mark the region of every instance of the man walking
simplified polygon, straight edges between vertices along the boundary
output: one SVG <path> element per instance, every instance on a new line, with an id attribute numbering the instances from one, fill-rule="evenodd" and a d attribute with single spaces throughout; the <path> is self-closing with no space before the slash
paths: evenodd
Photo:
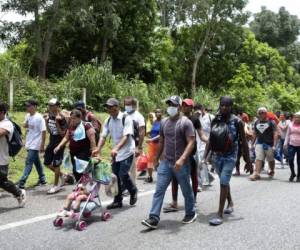
<path id="1" fill-rule="evenodd" d="M 166 190 L 174 175 L 175 176 L 181 188 L 185 201 L 185 215 L 181 223 L 188 224 L 193 222 L 196 220 L 197 216 L 194 205 L 194 196 L 190 182 L 190 167 L 188 162 L 194 148 L 195 142 L 195 131 L 192 123 L 187 117 L 180 115 L 180 111 L 182 102 L 179 96 L 172 96 L 166 102 L 168 106 L 167 113 L 170 116 L 162 121 L 158 154 L 155 161 L 157 162 L 161 158 L 157 174 L 157 181 L 156 190 L 153 197 L 152 205 L 148 219 L 142 221 L 142 224 L 151 229 L 156 229 L 160 219 L 160 214 Z"/>
<path id="2" fill-rule="evenodd" d="M 111 98 L 107 100 L 105 106 L 110 116 L 106 120 L 104 124 L 102 133 L 99 142 L 97 149 L 92 153 L 96 156 L 99 152 L 100 158 L 101 156 L 102 149 L 105 144 L 107 136 L 110 135 L 112 139 L 113 147 L 111 151 L 111 155 L 113 162 L 112 167 L 113 173 L 117 176 L 118 182 L 118 194 L 114 198 L 113 204 L 108 205 L 107 209 L 121 208 L 123 204 L 122 203 L 123 198 L 122 195 L 122 183 L 129 192 L 130 194 L 130 206 L 134 205 L 137 201 L 137 193 L 138 191 L 131 178 L 129 172 L 133 160 L 135 148 L 133 136 L 133 123 L 131 119 L 128 115 L 121 112 L 119 102 L 116 98 Z"/>
<path id="3" fill-rule="evenodd" d="M 246 160 L 246 164 L 245 168 L 251 170 L 252 166 L 250 161 L 248 145 L 245 134 L 244 127 L 244 123 L 239 118 L 232 114 L 233 100 L 229 97 L 221 97 L 220 102 L 220 109 L 219 113 L 212 122 L 210 137 L 204 157 L 206 159 L 210 149 L 212 152 L 212 163 L 220 179 L 220 192 L 219 209 L 216 217 L 209 221 L 210 225 L 217 226 L 223 224 L 223 213 L 230 214 L 233 212 L 233 203 L 230 190 L 230 181 L 237 158 L 238 148 L 238 141 L 240 140 L 243 148 L 244 158 Z M 226 198 L 228 202 L 228 207 L 224 210 Z"/>
<path id="4" fill-rule="evenodd" d="M 272 120 L 268 119 L 267 113 L 267 109 L 264 107 L 260 107 L 257 112 L 258 116 L 258 120 L 254 123 L 253 144 L 253 148 L 256 141 L 255 149 L 256 159 L 255 166 L 255 170 L 254 174 L 250 178 L 250 180 L 255 181 L 260 179 L 260 174 L 262 167 L 263 163 L 266 158 L 269 164 L 269 169 L 268 174 L 271 178 L 274 176 L 275 164 L 274 154 L 276 147 L 278 139 L 278 132 L 276 123 Z"/>
<path id="5" fill-rule="evenodd" d="M 26 163 L 23 175 L 19 181 L 19 188 L 23 189 L 25 188 L 25 184 L 31 172 L 33 164 L 35 165 L 37 171 L 39 176 L 39 180 L 36 185 L 46 185 L 46 181 L 42 164 L 41 163 L 39 155 L 40 152 L 44 152 L 45 144 L 46 132 L 46 128 L 45 121 L 41 114 L 37 112 L 37 108 L 38 104 L 35 100 L 28 100 L 25 104 L 27 113 L 25 117 L 25 121 L 23 126 L 27 129 L 26 140 L 25 147 L 28 153 L 27 154 Z"/>
<path id="6" fill-rule="evenodd" d="M 14 195 L 18 202 L 20 207 L 24 207 L 26 199 L 26 193 L 24 189 L 21 189 L 11 182 L 8 178 L 9 156 L 9 147 L 8 143 L 12 138 L 13 133 L 14 129 L 12 122 L 6 117 L 8 106 L 6 103 L 0 102 L 0 187 L 6 191 Z"/>
<path id="7" fill-rule="evenodd" d="M 49 101 L 48 106 L 49 112 L 44 116 L 48 132 L 50 136 L 49 139 L 49 143 L 46 149 L 44 157 L 44 163 L 50 170 L 54 172 L 54 184 L 52 188 L 46 193 L 51 194 L 56 193 L 60 191 L 61 187 L 64 183 L 63 173 L 60 170 L 60 165 L 62 164 L 64 153 L 64 147 L 62 147 L 55 155 L 54 150 L 60 143 L 64 137 L 67 129 L 67 121 L 63 115 L 60 111 L 60 103 L 57 99 L 53 98 Z M 59 186 L 59 179 L 61 179 L 61 182 Z"/>

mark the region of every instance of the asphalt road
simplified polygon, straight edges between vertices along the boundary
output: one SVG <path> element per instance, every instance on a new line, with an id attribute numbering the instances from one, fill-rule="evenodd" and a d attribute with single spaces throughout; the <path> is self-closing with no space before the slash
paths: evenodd
<path id="1" fill-rule="evenodd" d="M 195 223 L 188 225 L 184 225 L 180 222 L 184 215 L 183 209 L 176 213 L 162 214 L 159 228 L 154 231 L 146 230 L 140 221 L 148 216 L 155 184 L 144 184 L 142 180 L 138 181 L 140 192 L 139 201 L 135 207 L 130 207 L 125 199 L 123 208 L 112 212 L 112 219 L 106 222 L 102 222 L 97 211 L 88 221 L 88 226 L 85 231 L 79 232 L 74 229 L 74 225 L 71 221 L 62 228 L 55 228 L 52 224 L 54 214 L 61 208 L 64 199 L 71 187 L 66 187 L 64 191 L 53 196 L 45 195 L 47 187 L 40 187 L 28 192 L 28 203 L 24 209 L 16 208 L 16 200 L 9 195 L 3 194 L 0 200 L 0 249 L 7 250 L 26 249 L 144 249 L 234 249 L 300 249 L 300 183 L 288 183 L 289 171 L 277 169 L 275 177 L 271 182 L 265 174 L 263 180 L 256 182 L 250 182 L 247 176 L 233 177 L 232 182 L 232 192 L 235 205 L 235 211 L 233 215 L 225 217 L 225 223 L 218 227 L 212 227 L 208 225 L 208 221 L 217 210 L 219 194 L 218 180 L 215 181 L 213 186 L 208 190 L 199 194 L 197 206 L 199 216 Z M 170 202 L 170 190 L 166 193 L 165 202 Z M 103 197 L 104 203 L 108 203 L 109 198 Z M 183 204 L 181 196 L 179 203 Z"/>

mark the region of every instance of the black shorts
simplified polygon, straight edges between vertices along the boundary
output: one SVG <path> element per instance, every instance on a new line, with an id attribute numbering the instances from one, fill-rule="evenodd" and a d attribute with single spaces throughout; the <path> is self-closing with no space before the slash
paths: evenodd
<path id="1" fill-rule="evenodd" d="M 60 149 L 56 154 L 54 154 L 54 150 L 56 146 L 52 145 L 48 145 L 45 151 L 44 160 L 44 165 L 48 166 L 59 167 L 62 163 L 64 155 L 64 148 Z"/>

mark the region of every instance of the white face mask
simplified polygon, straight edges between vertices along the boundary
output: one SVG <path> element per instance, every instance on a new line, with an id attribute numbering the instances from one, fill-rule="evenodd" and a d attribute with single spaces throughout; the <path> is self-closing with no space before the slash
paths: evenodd
<path id="1" fill-rule="evenodd" d="M 177 115 L 178 113 L 178 107 L 168 107 L 167 110 L 167 112 L 170 117 L 173 117 Z"/>
<path id="2" fill-rule="evenodd" d="M 125 105 L 125 111 L 128 113 L 132 113 L 130 112 L 134 111 L 133 106 L 129 105 L 127 105 L 129 106 Z"/>

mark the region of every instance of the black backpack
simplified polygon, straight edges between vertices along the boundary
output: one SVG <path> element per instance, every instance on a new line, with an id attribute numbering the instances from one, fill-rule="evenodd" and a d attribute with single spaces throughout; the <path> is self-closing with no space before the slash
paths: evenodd
<path id="1" fill-rule="evenodd" d="M 13 134 L 11 139 L 10 141 L 8 135 L 6 135 L 6 137 L 9 149 L 9 156 L 14 157 L 19 153 L 23 146 L 22 137 L 22 132 L 20 126 L 10 119 L 9 119 L 10 121 L 13 125 L 14 131 L 13 129 Z"/>
<path id="2" fill-rule="evenodd" d="M 223 121 L 218 117 L 216 117 L 212 123 L 212 126 L 209 139 L 210 144 L 212 152 L 222 153 L 222 154 L 230 152 L 233 148 L 233 140 L 232 135 L 230 129 L 228 125 L 225 121 Z M 234 115 L 230 120 L 230 121 L 234 120 L 235 125 L 237 130 L 238 130 L 238 120 Z"/>

